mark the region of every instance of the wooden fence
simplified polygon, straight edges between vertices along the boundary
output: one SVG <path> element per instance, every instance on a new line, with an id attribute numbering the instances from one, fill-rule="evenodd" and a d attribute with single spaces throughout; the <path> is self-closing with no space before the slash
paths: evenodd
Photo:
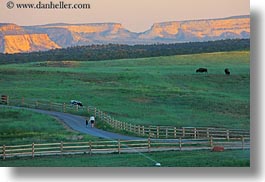
<path id="1" fill-rule="evenodd" d="M 250 134 L 249 130 L 235 129 L 220 128 L 206 127 L 182 127 L 180 128 L 172 126 L 159 126 L 141 125 L 137 125 L 130 123 L 120 121 L 115 119 L 108 114 L 95 107 L 91 106 L 84 107 L 76 106 L 71 106 L 70 104 L 62 103 L 55 103 L 47 101 L 31 100 L 23 98 L 19 99 L 15 99 L 9 98 L 9 105 L 40 109 L 54 111 L 69 113 L 78 114 L 86 116 L 89 115 L 93 115 L 96 117 L 97 121 L 101 121 L 106 123 L 117 130 L 124 131 L 131 133 L 135 135 L 148 138 L 167 139 L 176 139 L 180 138 L 189 139 L 200 139 L 213 137 L 214 138 L 224 139 L 228 140 L 228 141 L 232 139 L 249 138 Z"/>
<path id="2" fill-rule="evenodd" d="M 177 151 L 188 150 L 211 150 L 215 146 L 222 146 L 226 149 L 242 149 L 242 150 L 250 148 L 250 143 L 249 138 L 241 138 L 240 140 L 236 139 L 232 141 L 220 140 L 221 139 L 216 140 L 211 137 L 209 140 L 197 140 L 199 139 L 187 140 L 181 138 L 169 140 L 159 139 L 150 139 L 150 138 L 143 140 L 133 140 L 125 141 L 127 140 L 107 141 L 99 141 L 77 142 L 71 142 L 49 143 L 38 144 L 34 143 L 25 145 L 0 146 L 0 157 L 4 160 L 8 158 L 17 157 L 32 157 L 39 156 L 77 154 L 83 154 L 90 155 L 98 153 L 104 154 L 115 153 L 119 154 L 124 153 L 146 152 L 165 151 L 172 151 L 179 150 Z"/>

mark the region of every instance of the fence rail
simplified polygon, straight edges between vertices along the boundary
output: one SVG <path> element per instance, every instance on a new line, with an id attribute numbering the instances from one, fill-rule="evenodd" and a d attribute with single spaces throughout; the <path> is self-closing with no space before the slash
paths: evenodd
<path id="1" fill-rule="evenodd" d="M 15 99 L 9 98 L 8 104 L 14 106 L 21 106 L 31 108 L 41 109 L 61 112 L 70 113 L 81 113 L 85 115 L 93 115 L 101 121 L 106 123 L 113 128 L 117 130 L 124 131 L 131 133 L 135 135 L 148 138 L 167 139 L 176 139 L 180 138 L 187 139 L 193 139 L 208 138 L 212 137 L 218 139 L 223 139 L 230 140 L 243 138 L 249 138 L 250 134 L 249 130 L 235 129 L 220 128 L 206 127 L 182 127 L 180 128 L 172 126 L 160 126 L 138 125 L 134 124 L 120 121 L 115 119 L 108 114 L 93 106 L 81 107 L 77 105 L 73 107 L 69 104 L 63 103 L 55 103 L 48 101 L 28 99 L 23 98 L 19 99 Z"/>
<path id="2" fill-rule="evenodd" d="M 125 141 L 127 140 L 107 141 L 99 141 L 77 142 L 70 142 L 48 143 L 39 144 L 35 143 L 24 145 L 0 146 L 0 157 L 4 160 L 8 158 L 17 157 L 29 157 L 54 155 L 81 154 L 85 154 L 90 155 L 98 153 L 108 154 L 109 153 L 115 153 L 119 154 L 123 153 L 146 152 L 177 150 L 179 151 L 186 150 L 201 150 L 206 149 L 210 150 L 215 146 L 222 146 L 226 149 L 242 149 L 242 150 L 250 148 L 250 143 L 249 138 L 234 139 L 233 141 L 229 141 L 217 139 L 210 138 L 210 139 L 201 140 L 196 139 L 190 140 L 181 139 L 183 138 L 169 140 L 159 139 L 151 139 L 149 138 L 144 140 L 133 140 Z"/>

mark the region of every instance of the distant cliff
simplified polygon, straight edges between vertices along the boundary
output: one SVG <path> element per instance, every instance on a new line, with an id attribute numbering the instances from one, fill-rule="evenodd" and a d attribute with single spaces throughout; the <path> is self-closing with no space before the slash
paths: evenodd
<path id="1" fill-rule="evenodd" d="M 5 47 L 4 52 L 7 53 L 15 53 L 28 52 L 43 51 L 57 48 L 61 48 L 57 44 L 50 40 L 50 39 L 47 34 L 24 34 L 22 35 L 8 35 L 4 36 Z"/>
<path id="2" fill-rule="evenodd" d="M 107 44 L 111 43 L 118 44 L 131 44 L 129 45 L 140 44 L 167 43 L 198 42 L 213 40 L 232 39 L 250 38 L 250 16 L 238 16 L 236 17 L 232 17 L 220 19 L 204 20 L 178 21 L 156 23 L 147 31 L 140 33 L 131 32 L 118 23 L 102 23 L 80 24 L 53 24 L 21 27 L 14 24 L 0 24 L 0 52 L 11 53 L 24 52 L 28 52 L 46 50 L 63 47 L 69 47 L 82 45 L 103 44 Z"/>
<path id="3" fill-rule="evenodd" d="M 161 23 L 157 23 L 153 25 L 151 29 L 143 33 L 139 36 L 141 39 L 163 41 L 189 42 L 204 41 L 225 39 L 246 38 L 250 37 L 250 16 L 240 16 L 238 17 L 232 17 L 223 19 L 207 20 L 182 21 L 178 21 Z"/>
<path id="4" fill-rule="evenodd" d="M 48 50 L 56 48 L 61 48 L 61 47 L 51 40 L 47 34 L 29 34 L 21 27 L 14 24 L 0 24 L 0 52 L 5 53 L 13 54 L 14 53 L 28 52 L 41 51 Z"/>
<path id="5" fill-rule="evenodd" d="M 44 33 L 48 34 L 50 38 L 62 47 L 67 47 L 79 45 L 103 44 L 114 43 L 119 43 L 130 44 L 133 39 L 137 39 L 138 34 L 129 31 L 123 28 L 121 24 L 115 23 L 94 23 L 92 24 L 80 24 L 76 25 L 66 24 L 57 24 L 45 25 L 30 27 L 24 27 L 30 32 L 35 32 Z"/>

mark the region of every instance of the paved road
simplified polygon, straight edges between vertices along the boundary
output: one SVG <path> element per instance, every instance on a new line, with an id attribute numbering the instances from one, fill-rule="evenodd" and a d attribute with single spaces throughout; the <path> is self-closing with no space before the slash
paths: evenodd
<path id="1" fill-rule="evenodd" d="M 18 109 L 24 109 L 52 116 L 53 117 L 58 119 L 66 124 L 67 126 L 76 131 L 93 136 L 98 137 L 105 139 L 112 140 L 119 140 L 117 139 L 126 140 L 142 140 L 147 138 L 145 138 L 127 136 L 111 132 L 106 131 L 99 129 L 90 127 L 86 128 L 85 121 L 85 117 L 75 115 L 66 113 L 51 111 L 42 110 L 38 109 L 26 108 L 22 107 L 10 106 L 0 105 L 0 107 L 6 107 Z M 178 139 L 151 139 L 152 141 L 156 141 L 165 142 L 163 141 L 175 143 L 178 142 Z M 192 139 L 182 139 L 183 143 L 187 142 L 192 141 Z"/>
<path id="2" fill-rule="evenodd" d="M 106 131 L 99 129 L 90 127 L 86 128 L 85 121 L 85 117 L 75 115 L 66 113 L 52 111 L 48 111 L 44 110 L 27 108 L 11 106 L 0 105 L 0 107 L 8 107 L 18 109 L 24 109 L 44 114 L 49 115 L 58 119 L 66 124 L 67 126 L 76 131 L 93 136 L 98 137 L 105 139 L 112 140 L 119 140 L 117 139 L 126 140 L 142 140 L 147 138 L 145 138 L 127 136 L 111 132 Z M 169 142 L 175 143 L 178 142 L 178 139 L 151 139 L 152 141 Z M 193 141 L 192 139 L 182 139 L 182 143 Z M 205 141 L 205 139 L 201 139 L 201 141 Z M 196 140 L 199 141 L 199 140 L 200 139 Z"/>
<path id="3" fill-rule="evenodd" d="M 72 129 L 81 133 L 88 134 L 93 136 L 111 140 L 111 139 L 132 140 L 142 139 L 143 138 L 132 137 L 114 133 L 105 131 L 100 129 L 88 127 L 89 128 L 86 128 L 85 121 L 85 117 L 74 115 L 71 114 L 58 112 L 41 110 L 37 109 L 33 109 L 17 107 L 9 106 L 11 107 L 9 108 L 24 109 L 32 111 L 39 113 L 46 114 L 56 118 L 63 122 Z M 0 107 L 10 107 L 8 106 L 6 106 L 0 105 Z"/>

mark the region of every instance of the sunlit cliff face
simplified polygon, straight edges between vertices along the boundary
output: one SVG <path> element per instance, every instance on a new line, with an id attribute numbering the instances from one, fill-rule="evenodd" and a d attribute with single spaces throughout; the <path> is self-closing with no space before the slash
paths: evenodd
<path id="1" fill-rule="evenodd" d="M 63 28 L 68 30 L 74 33 L 98 33 L 110 30 L 112 30 L 114 33 L 120 31 L 118 30 L 122 28 L 122 25 L 120 24 L 113 24 L 105 23 L 107 24 L 101 23 L 99 24 L 81 25 L 71 25 L 53 26 L 44 26 L 44 28 Z"/>
<path id="2" fill-rule="evenodd" d="M 155 23 L 148 31 L 140 33 L 131 32 L 126 29 L 119 23 L 102 23 L 80 24 L 75 25 L 69 24 L 55 24 L 26 27 L 21 27 L 17 25 L 0 23 L 0 52 L 5 53 L 13 53 L 39 51 L 47 50 L 56 48 L 97 44 L 107 44 L 111 43 L 120 44 L 131 44 L 129 45 L 141 44 L 170 43 L 191 42 L 228 39 L 233 39 L 250 38 L 250 16 L 239 16 L 222 19 L 206 20 L 176 21 L 170 22 Z"/>
<path id="3" fill-rule="evenodd" d="M 20 27 L 14 24 L 7 24 L 5 25 L 0 27 L 0 32 L 4 33 L 5 32 L 12 31 L 21 32 L 19 31 L 24 32 L 24 30 Z"/>
<path id="4" fill-rule="evenodd" d="M 4 53 L 8 53 L 10 54 L 24 52 L 30 52 L 43 50 L 47 50 L 51 49 L 60 48 L 57 44 L 50 40 L 50 39 L 47 34 L 25 34 L 23 35 L 8 35 L 4 36 L 4 43 L 5 41 L 4 49 Z"/>
<path id="5" fill-rule="evenodd" d="M 198 38 L 209 37 L 216 37 L 220 36 L 225 32 L 233 33 L 235 34 L 239 34 L 239 35 L 243 32 L 251 33 L 250 32 L 250 19 L 248 18 L 244 18 L 240 19 L 230 19 L 210 20 L 188 21 L 176 22 L 172 22 L 160 23 L 154 24 L 150 31 L 148 31 L 140 37 L 146 39 L 154 37 L 158 37 L 177 36 L 180 31 Z"/>
<path id="6" fill-rule="evenodd" d="M 83 42 L 83 44 L 88 44 L 91 42 L 90 35 L 95 39 L 101 40 L 103 35 L 104 36 L 104 40 L 112 41 L 113 35 L 119 34 L 116 37 L 120 36 L 122 38 L 123 36 L 126 37 L 126 35 L 122 35 L 122 30 L 124 30 L 124 29 L 121 24 L 117 23 L 93 23 L 91 24 L 71 25 L 66 25 L 68 24 L 62 25 L 51 25 L 43 26 L 40 28 L 55 29 L 62 29 L 66 30 L 71 33 L 72 39 L 75 42 Z M 53 33 L 52 37 L 56 36 Z"/>
<path id="7" fill-rule="evenodd" d="M 5 34 L 9 32 L 13 32 L 18 34 L 19 33 L 24 33 L 25 31 L 21 27 L 14 24 L 5 24 L 1 26 L 0 27 L 0 32 L 3 34 Z"/>

